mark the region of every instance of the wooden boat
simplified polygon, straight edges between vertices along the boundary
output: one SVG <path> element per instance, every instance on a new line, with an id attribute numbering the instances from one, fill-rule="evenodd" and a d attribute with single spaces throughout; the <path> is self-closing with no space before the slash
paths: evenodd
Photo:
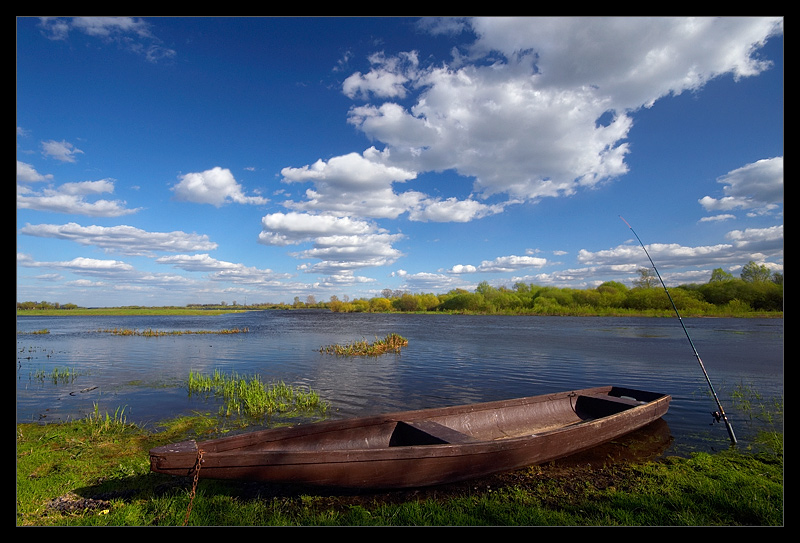
<path id="1" fill-rule="evenodd" d="M 197 461 L 199 478 L 250 480 L 349 488 L 397 488 L 426 486 L 453 482 L 542 463 L 582 451 L 624 435 L 657 420 L 667 412 L 671 396 L 619 387 L 606 386 L 502 401 L 402 412 L 344 420 L 328 421 L 259 431 L 200 442 L 192 440 L 154 448 L 150 451 L 151 471 L 181 476 L 194 476 Z"/>

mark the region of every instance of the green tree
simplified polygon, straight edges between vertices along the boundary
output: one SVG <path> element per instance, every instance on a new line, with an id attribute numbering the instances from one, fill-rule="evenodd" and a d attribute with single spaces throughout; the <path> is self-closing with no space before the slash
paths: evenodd
<path id="1" fill-rule="evenodd" d="M 709 282 L 716 282 L 729 281 L 734 279 L 734 276 L 730 273 L 725 271 L 721 268 L 717 268 L 712 271 L 712 274 Z"/>
<path id="2" fill-rule="evenodd" d="M 771 275 L 769 268 L 765 265 L 759 265 L 753 261 L 751 261 L 743 267 L 740 278 L 746 282 L 754 283 L 757 282 L 764 282 L 769 280 Z"/>
<path id="3" fill-rule="evenodd" d="M 389 298 L 385 297 L 377 297 L 371 299 L 369 303 L 369 310 L 372 312 L 389 312 L 393 309 L 392 302 Z"/>
<path id="4" fill-rule="evenodd" d="M 633 281 L 634 286 L 637 288 L 653 288 L 657 286 L 657 278 L 655 273 L 649 268 L 639 268 L 639 278 Z"/>

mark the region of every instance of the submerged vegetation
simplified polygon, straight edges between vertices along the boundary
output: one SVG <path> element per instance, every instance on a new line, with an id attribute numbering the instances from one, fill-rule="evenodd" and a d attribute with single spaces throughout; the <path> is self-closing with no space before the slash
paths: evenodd
<path id="1" fill-rule="evenodd" d="M 378 356 L 390 352 L 400 352 L 401 348 L 408 345 L 407 339 L 395 333 L 390 333 L 383 339 L 376 338 L 376 342 L 370 343 L 364 340 L 354 342 L 350 344 L 337 344 L 320 347 L 320 352 L 327 354 L 333 354 L 339 356 Z"/>
<path id="2" fill-rule="evenodd" d="M 190 395 L 206 394 L 223 399 L 223 404 L 220 408 L 220 414 L 226 417 L 237 415 L 259 420 L 265 417 L 278 414 L 287 416 L 305 413 L 324 414 L 328 407 L 315 391 L 304 391 L 280 381 L 269 385 L 264 384 L 258 376 L 241 376 L 237 374 L 226 375 L 216 369 L 213 375 L 191 372 L 188 378 L 187 387 Z"/>

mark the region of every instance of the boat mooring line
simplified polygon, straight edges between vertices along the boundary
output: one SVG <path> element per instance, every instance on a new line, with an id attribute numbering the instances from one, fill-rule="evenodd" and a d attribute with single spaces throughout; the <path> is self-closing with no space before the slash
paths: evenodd
<path id="1" fill-rule="evenodd" d="M 680 314 L 666 285 L 656 267 L 645 246 L 630 224 L 620 215 L 620 218 L 629 228 L 639 242 L 650 262 L 669 299 L 698 362 L 702 370 L 711 392 L 718 407 L 719 411 L 712 414 L 717 421 L 723 420 L 726 426 L 731 442 L 736 445 L 737 441 L 733 429 L 721 404 L 700 356 L 684 324 Z"/>

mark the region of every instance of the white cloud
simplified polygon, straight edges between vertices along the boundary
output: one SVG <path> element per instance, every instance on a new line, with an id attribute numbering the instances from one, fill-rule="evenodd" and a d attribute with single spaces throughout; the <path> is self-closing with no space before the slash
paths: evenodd
<path id="1" fill-rule="evenodd" d="M 724 185 L 723 192 L 725 196 L 717 199 L 707 195 L 698 201 L 707 211 L 729 211 L 735 209 L 747 209 L 759 212 L 766 212 L 774 209 L 783 204 L 783 156 L 761 160 L 734 170 L 716 180 Z"/>
<path id="2" fill-rule="evenodd" d="M 743 230 L 733 230 L 726 235 L 726 238 L 732 240 L 737 250 L 752 251 L 756 251 L 770 255 L 774 255 L 779 249 L 782 253 L 783 243 L 783 225 L 764 228 L 752 228 Z"/>
<path id="3" fill-rule="evenodd" d="M 68 223 L 61 225 L 50 224 L 28 225 L 20 229 L 20 233 L 26 235 L 74 241 L 84 246 L 93 245 L 109 251 L 127 255 L 151 255 L 158 251 L 173 252 L 212 250 L 217 248 L 217 244 L 209 240 L 207 235 L 190 234 L 181 231 L 165 232 L 148 232 L 131 226 L 123 225 L 105 227 L 96 225 L 82 226 L 76 223 Z"/>
<path id="4" fill-rule="evenodd" d="M 84 153 L 79 149 L 75 148 L 73 144 L 65 141 L 58 142 L 53 140 L 42 142 L 42 153 L 46 156 L 64 162 L 69 162 L 71 163 L 76 161 L 76 155 Z"/>
<path id="5" fill-rule="evenodd" d="M 403 287 L 414 292 L 432 292 L 437 294 L 446 292 L 456 288 L 474 288 L 474 285 L 461 282 L 460 278 L 445 274 L 425 272 L 407 273 L 401 275 L 404 283 Z"/>
<path id="6" fill-rule="evenodd" d="M 41 174 L 31 165 L 17 160 L 17 182 L 36 182 L 51 181 L 53 177 L 52 174 Z"/>
<path id="7" fill-rule="evenodd" d="M 511 256 L 499 257 L 491 261 L 483 261 L 478 269 L 487 272 L 510 272 L 522 269 L 533 267 L 541 268 L 547 264 L 547 260 L 545 258 L 526 256 L 509 255 Z"/>
<path id="8" fill-rule="evenodd" d="M 348 121 L 370 138 L 387 144 L 387 154 L 395 165 L 418 172 L 454 170 L 466 178 L 475 178 L 474 189 L 483 195 L 502 194 L 531 200 L 567 195 L 626 173 L 627 136 L 632 124 L 630 112 L 651 105 L 661 97 L 698 89 L 710 80 L 726 73 L 738 77 L 752 76 L 770 67 L 752 54 L 770 36 L 782 30 L 782 19 L 732 18 L 506 18 L 492 17 L 469 20 L 478 37 L 467 56 L 458 56 L 452 66 L 409 67 L 399 55 L 395 64 L 383 57 L 371 74 L 358 74 L 358 90 L 373 90 L 372 81 L 403 81 L 403 89 L 417 91 L 409 108 L 392 101 L 352 107 Z M 597 122 L 607 116 L 610 122 Z"/>
<path id="9" fill-rule="evenodd" d="M 241 185 L 237 182 L 229 169 L 218 167 L 213 168 L 202 172 L 190 173 L 180 176 L 180 182 L 172 188 L 177 199 L 181 201 L 214 205 L 218 207 L 231 202 L 243 204 L 251 204 L 258 205 L 267 203 L 268 199 L 257 196 L 245 196 Z"/>
<path id="10" fill-rule="evenodd" d="M 69 261 L 37 262 L 27 256 L 18 256 L 17 263 L 27 267 L 45 267 L 91 275 L 103 275 L 116 274 L 122 272 L 130 272 L 134 270 L 133 266 L 124 262 L 116 260 L 105 260 L 82 257 L 77 257 Z"/>
<path id="11" fill-rule="evenodd" d="M 732 242 L 705 246 L 685 246 L 678 244 L 655 243 L 646 245 L 649 254 L 659 269 L 677 269 L 687 267 L 706 267 L 710 268 L 740 266 L 750 260 L 759 260 L 769 258 L 782 258 L 783 246 L 783 225 L 768 228 L 739 230 L 730 231 L 726 236 Z M 582 264 L 617 271 L 623 269 L 636 269 L 652 266 L 640 245 L 626 244 L 612 249 L 593 252 L 580 249 L 577 261 Z"/>
<path id="12" fill-rule="evenodd" d="M 156 262 L 169 265 L 186 271 L 199 272 L 211 272 L 209 278 L 216 281 L 229 281 L 236 284 L 244 284 L 260 286 L 276 286 L 280 280 L 290 277 L 288 274 L 276 273 L 269 269 L 260 269 L 237 263 L 228 262 L 215 259 L 206 254 L 198 254 L 196 255 L 177 255 L 157 258 Z"/>
<path id="13" fill-rule="evenodd" d="M 371 95 L 382 98 L 405 98 L 407 91 L 405 84 L 413 79 L 419 63 L 416 52 L 400 53 L 397 57 L 387 57 L 382 53 L 376 53 L 370 56 L 369 60 L 373 67 L 366 75 L 359 72 L 354 73 L 345 80 L 342 88 L 345 95 L 351 98 L 367 98 Z"/>
<path id="14" fill-rule="evenodd" d="M 306 242 L 322 236 L 341 235 L 359 235 L 370 234 L 376 231 L 376 226 L 366 221 L 347 217 L 337 217 L 329 215 L 319 215 L 292 212 L 288 213 L 276 213 L 267 215 L 262 218 L 263 229 L 259 237 L 259 241 L 267 245 L 277 245 L 281 246 Z"/>
<path id="15" fill-rule="evenodd" d="M 104 43 L 114 43 L 128 51 L 141 55 L 148 61 L 153 62 L 174 58 L 176 54 L 175 50 L 163 46 L 158 38 L 153 35 L 150 25 L 142 19 L 129 17 L 92 16 L 88 17 L 62 18 L 58 17 L 40 17 L 40 25 L 47 37 L 53 40 L 68 40 L 71 31 L 76 30 L 90 37 L 98 39 Z"/>
<path id="16" fill-rule="evenodd" d="M 461 200 L 454 198 L 449 198 L 445 200 L 437 199 L 424 199 L 413 209 L 409 210 L 409 219 L 416 221 L 449 222 L 467 222 L 494 214 L 502 212 L 505 206 L 498 204 L 490 206 L 471 199 Z"/>
<path id="17" fill-rule="evenodd" d="M 479 266 L 469 265 L 458 265 L 454 266 L 447 271 L 452 274 L 485 273 L 501 273 L 512 272 L 532 267 L 541 268 L 547 264 L 547 259 L 538 257 L 511 255 L 499 257 L 490 261 L 482 261 Z"/>
<path id="18" fill-rule="evenodd" d="M 34 210 L 83 215 L 97 217 L 117 217 L 135 213 L 140 209 L 127 209 L 124 201 L 101 199 L 93 201 L 87 201 L 87 197 L 99 194 L 113 192 L 115 183 L 109 179 L 96 181 L 89 181 L 74 183 L 65 183 L 56 188 L 48 187 L 37 192 L 24 185 L 17 184 L 17 207 Z"/>
<path id="19" fill-rule="evenodd" d="M 478 270 L 476 266 L 472 265 L 463 265 L 459 264 L 454 266 L 448 270 L 448 273 L 457 274 L 474 273 Z"/>
<path id="20" fill-rule="evenodd" d="M 305 272 L 332 275 L 348 274 L 359 268 L 390 265 L 403 255 L 391 245 L 403 238 L 403 234 L 392 234 L 372 223 L 359 219 L 326 215 L 315 215 L 292 212 L 287 214 L 277 213 L 264 216 L 262 220 L 263 229 L 259 237 L 261 244 L 282 246 L 311 243 L 312 247 L 306 250 L 295 252 L 291 255 L 300 259 L 320 259 L 319 263 L 309 266 L 304 265 L 300 267 Z"/>
<path id="21" fill-rule="evenodd" d="M 382 155 L 374 148 L 370 148 L 360 155 L 355 153 L 334 157 L 327 161 L 318 160 L 316 163 L 298 168 L 284 168 L 281 172 L 285 183 L 299 183 L 310 182 L 314 184 L 314 189 L 308 189 L 305 194 L 306 202 L 284 202 L 285 206 L 292 209 L 309 211 L 332 212 L 341 215 L 355 215 L 363 217 L 386 218 L 395 218 L 418 203 L 422 195 L 411 192 L 397 195 L 392 188 L 393 183 L 398 182 L 402 183 L 415 178 L 416 172 L 385 164 Z"/>

